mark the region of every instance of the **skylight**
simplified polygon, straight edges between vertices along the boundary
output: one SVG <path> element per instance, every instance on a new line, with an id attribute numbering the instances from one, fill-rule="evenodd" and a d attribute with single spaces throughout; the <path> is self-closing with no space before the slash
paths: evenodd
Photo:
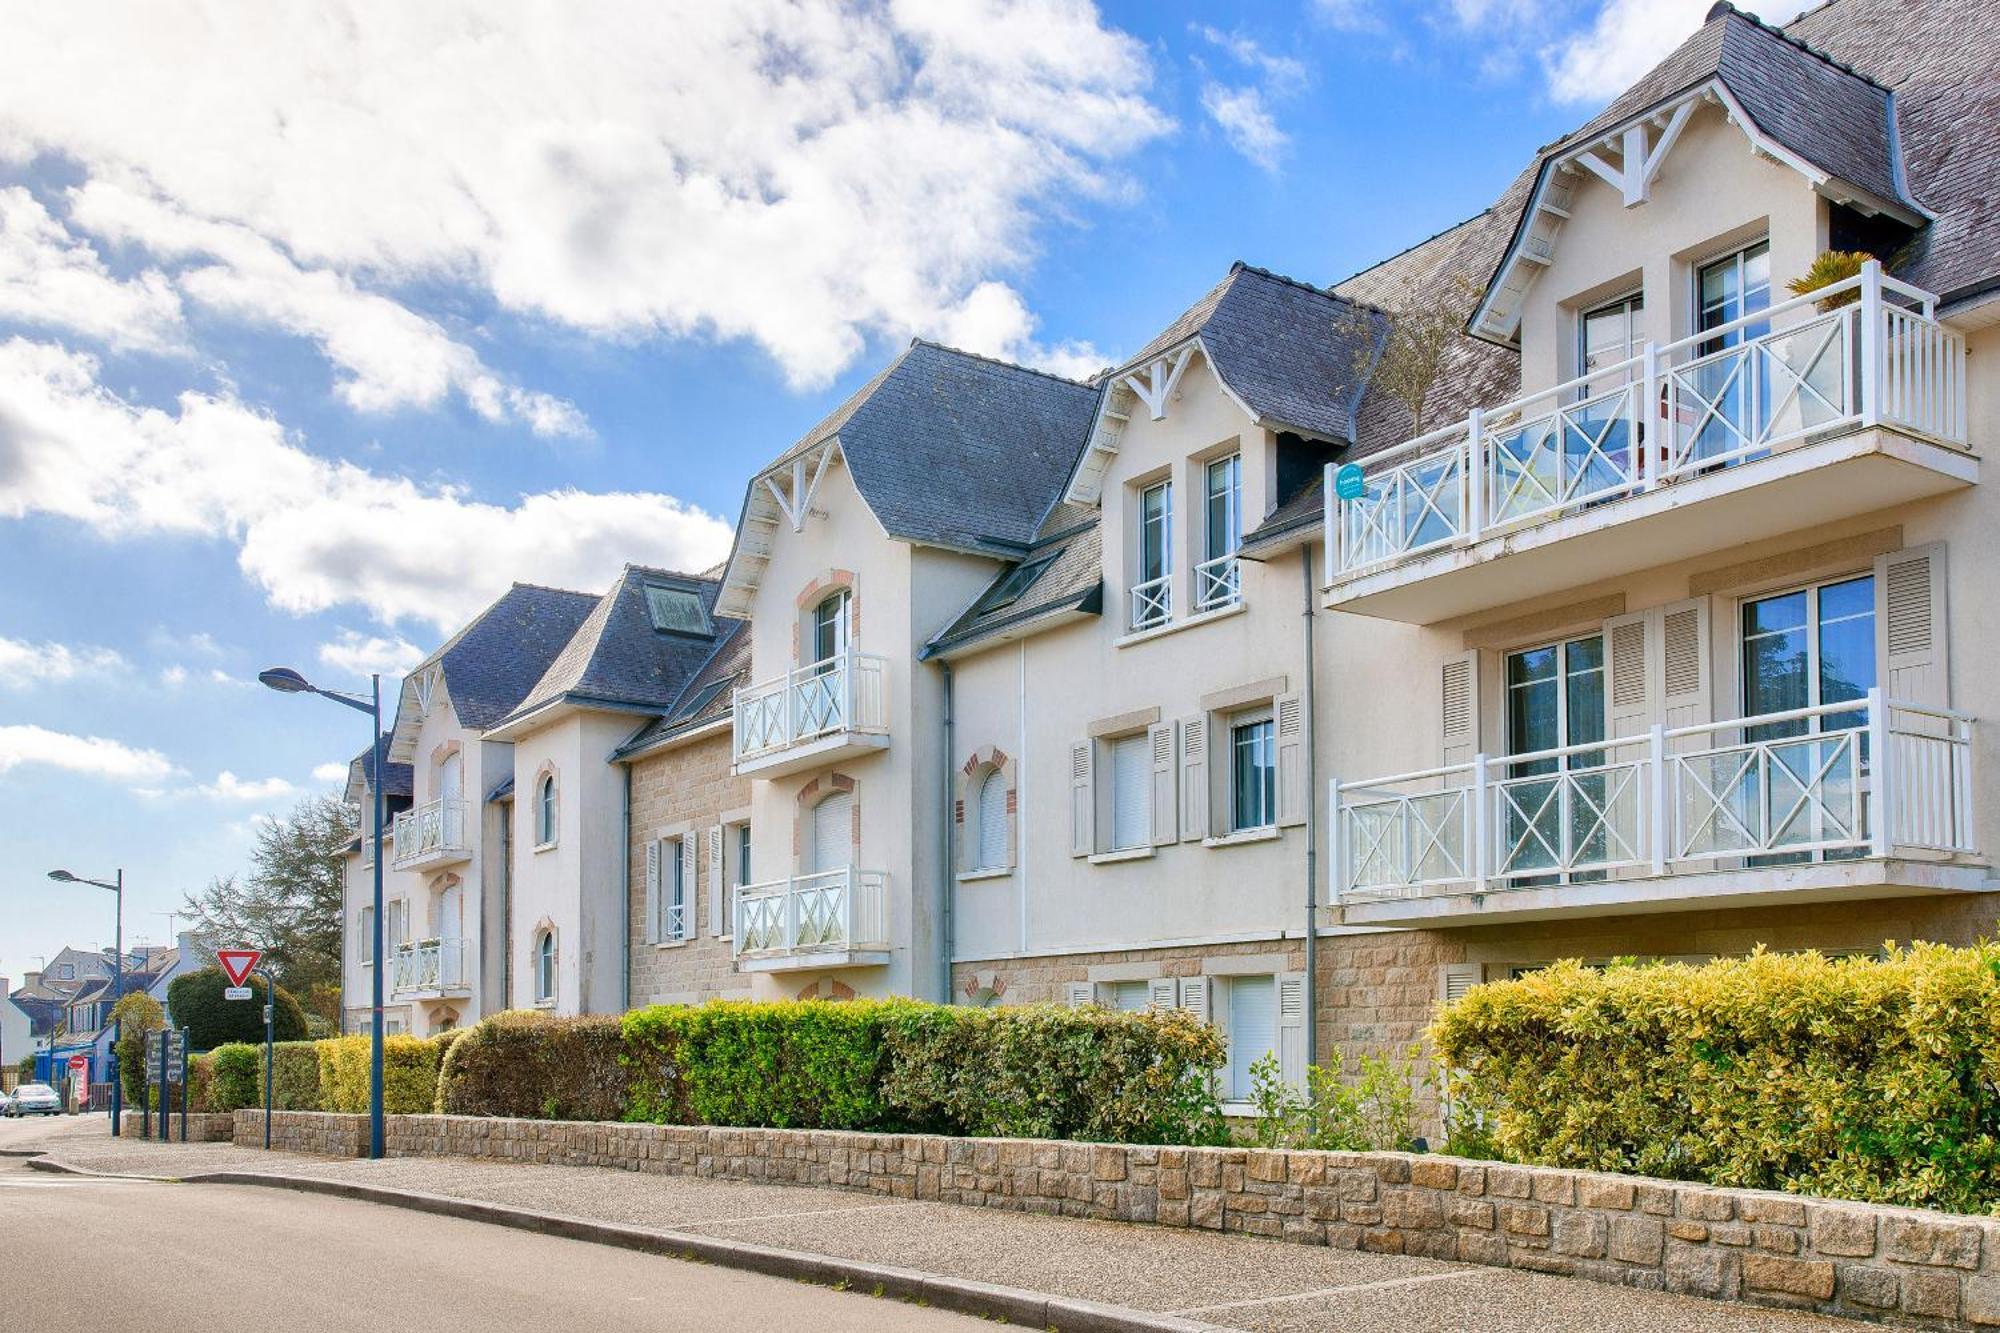
<path id="1" fill-rule="evenodd" d="M 1025 561 L 1007 574 L 979 606 L 980 612 L 988 612 L 1007 606 L 1018 600 L 1039 578 L 1060 552 L 1055 552 Z"/>
<path id="2" fill-rule="evenodd" d="M 648 613 L 654 628 L 658 630 L 706 636 L 711 633 L 710 623 L 698 593 L 691 589 L 667 585 L 647 584 L 645 590 Z"/>

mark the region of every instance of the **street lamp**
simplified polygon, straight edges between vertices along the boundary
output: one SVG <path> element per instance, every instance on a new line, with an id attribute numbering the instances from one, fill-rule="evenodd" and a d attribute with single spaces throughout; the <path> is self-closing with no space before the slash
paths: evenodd
<path id="1" fill-rule="evenodd" d="M 122 906 L 123 876 L 121 867 L 112 883 L 80 877 L 64 869 L 49 870 L 48 878 L 59 883 L 88 885 L 111 891 L 116 895 L 116 914 L 113 1001 L 114 1011 L 123 997 L 122 982 L 124 957 L 122 939 Z M 114 1022 L 112 1053 L 111 1133 L 119 1137 L 122 1129 L 122 1070 L 120 1066 L 119 1041 L 122 1035 L 122 1018 Z M 54 1027 L 52 1022 L 49 1052 L 50 1073 L 53 1081 L 55 1052 L 54 1047 Z"/>
<path id="2" fill-rule="evenodd" d="M 384 956 L 384 876 L 382 834 L 384 807 L 382 785 L 386 763 L 381 730 L 381 675 L 371 675 L 372 693 L 370 699 L 314 686 L 295 670 L 278 666 L 259 673 L 258 680 L 267 687 L 284 694 L 313 693 L 371 715 L 372 771 L 371 775 L 373 859 L 371 1079 L 370 1084 L 370 1159 L 384 1157 Z M 269 998 L 275 1005 L 275 988 Z"/>

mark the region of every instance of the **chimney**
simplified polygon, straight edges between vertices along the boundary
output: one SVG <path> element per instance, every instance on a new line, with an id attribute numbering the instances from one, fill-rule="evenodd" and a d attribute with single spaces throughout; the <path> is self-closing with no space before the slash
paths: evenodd
<path id="1" fill-rule="evenodd" d="M 38 971 L 24 972 L 23 987 L 33 987 L 37 985 L 41 982 L 43 974 Z"/>

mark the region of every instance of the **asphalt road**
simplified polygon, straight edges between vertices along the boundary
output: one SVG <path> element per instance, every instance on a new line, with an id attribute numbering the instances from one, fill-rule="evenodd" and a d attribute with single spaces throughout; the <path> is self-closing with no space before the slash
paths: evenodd
<path id="1" fill-rule="evenodd" d="M 62 1177 L 30 1171 L 20 1159 L 0 1159 L 0 1270 L 8 1283 L 9 1327 L 49 1327 L 88 1333 L 212 1327 L 338 1333 L 364 1328 L 420 1327 L 430 1333 L 505 1329 L 750 1331 L 808 1327 L 819 1333 L 897 1329 L 956 1333 L 982 1326 L 979 1320 L 778 1279 L 369 1204 L 264 1189 Z"/>

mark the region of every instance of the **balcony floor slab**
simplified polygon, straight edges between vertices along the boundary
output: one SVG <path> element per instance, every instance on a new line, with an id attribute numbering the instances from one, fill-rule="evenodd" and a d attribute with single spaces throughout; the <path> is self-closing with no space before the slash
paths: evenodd
<path id="1" fill-rule="evenodd" d="M 862 967 L 886 966 L 892 958 L 887 949 L 855 949 L 814 951 L 749 958 L 737 957 L 735 967 L 740 973 L 765 973 L 808 970 L 823 971 Z"/>
<path id="2" fill-rule="evenodd" d="M 1785 866 L 1729 869 L 1526 888 L 1428 893 L 1424 896 L 1346 903 L 1341 908 L 1342 925 L 1436 929 L 1544 920 L 1746 908 L 2000 891 L 1988 866 L 1892 857 L 1805 863 Z"/>
<path id="3" fill-rule="evenodd" d="M 846 759 L 878 752 L 889 747 L 889 736 L 877 733 L 847 731 L 834 733 L 778 751 L 769 752 L 736 761 L 732 769 L 737 776 L 775 777 L 822 767 Z"/>
<path id="4" fill-rule="evenodd" d="M 1414 624 L 1431 624 L 1662 566 L 1954 491 L 1978 482 L 1979 461 L 1975 454 L 1876 427 L 1779 448 L 1773 455 L 1517 527 L 1499 530 L 1465 546 L 1449 546 L 1334 581 L 1325 592 L 1327 608 Z"/>

